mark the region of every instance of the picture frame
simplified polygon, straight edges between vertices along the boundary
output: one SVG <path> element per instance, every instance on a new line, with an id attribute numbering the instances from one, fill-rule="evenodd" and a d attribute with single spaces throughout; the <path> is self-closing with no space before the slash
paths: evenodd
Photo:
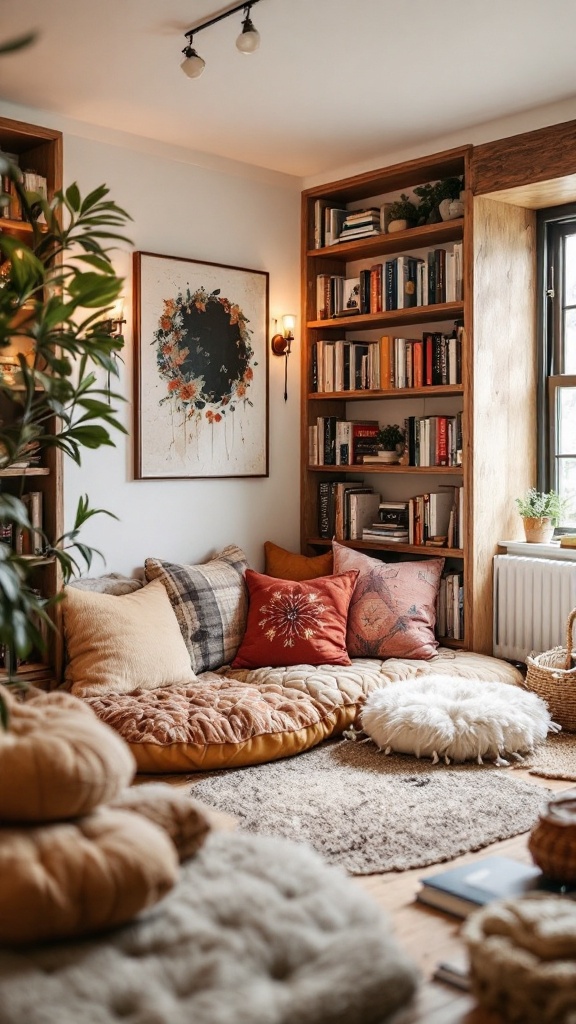
<path id="1" fill-rule="evenodd" d="M 156 479 L 264 477 L 269 475 L 269 399 L 268 372 L 269 272 L 141 251 L 133 253 L 134 312 L 134 479 Z"/>

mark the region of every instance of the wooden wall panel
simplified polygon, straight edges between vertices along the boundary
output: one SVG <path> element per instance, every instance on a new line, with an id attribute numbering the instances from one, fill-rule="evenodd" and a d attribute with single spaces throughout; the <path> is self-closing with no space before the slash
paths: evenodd
<path id="1" fill-rule="evenodd" d="M 474 335 L 470 387 L 473 400 L 471 437 L 473 482 L 471 498 L 474 536 L 474 563 L 472 567 L 474 630 L 474 649 L 492 654 L 492 557 L 496 552 L 495 540 L 521 536 L 521 525 L 513 500 L 536 482 L 536 251 L 535 212 L 483 198 L 474 198 L 473 221 Z"/>

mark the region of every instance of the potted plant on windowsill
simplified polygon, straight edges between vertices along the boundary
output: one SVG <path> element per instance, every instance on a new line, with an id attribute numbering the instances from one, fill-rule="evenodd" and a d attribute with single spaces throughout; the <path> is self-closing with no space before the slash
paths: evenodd
<path id="1" fill-rule="evenodd" d="M 566 508 L 567 502 L 555 491 L 545 492 L 540 492 L 535 488 L 530 488 L 523 497 L 515 499 L 519 514 L 523 520 L 526 542 L 531 543 L 548 543 L 551 539 L 559 519 Z"/>
<path id="2" fill-rule="evenodd" d="M 393 464 L 399 462 L 402 454 L 404 443 L 404 431 L 396 424 L 382 426 L 377 435 L 376 440 L 378 447 L 378 456 L 384 463 Z"/>

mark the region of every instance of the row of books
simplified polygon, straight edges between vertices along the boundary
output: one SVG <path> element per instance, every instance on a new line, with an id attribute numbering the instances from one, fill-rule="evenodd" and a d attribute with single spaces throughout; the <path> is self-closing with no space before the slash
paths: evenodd
<path id="1" fill-rule="evenodd" d="M 367 455 L 375 455 L 378 449 L 377 436 L 380 428 L 377 420 L 343 420 L 335 416 L 318 416 L 315 424 L 310 425 L 308 434 L 309 450 L 309 466 L 325 465 L 343 466 L 361 464 Z"/>
<path id="2" fill-rule="evenodd" d="M 8 175 L 4 174 L 1 179 L 2 191 L 8 198 L 8 203 L 0 208 L 0 218 L 14 220 L 23 220 L 23 214 L 20 201 L 13 181 Z M 31 170 L 23 170 L 22 175 L 22 184 L 25 191 L 40 197 L 48 199 L 47 178 Z M 3 154 L 10 157 L 12 163 L 17 163 L 17 157 L 13 154 Z"/>
<path id="3" fill-rule="evenodd" d="M 319 536 L 325 539 L 370 541 L 376 544 L 402 543 L 414 546 L 461 548 L 463 537 L 463 488 L 450 487 L 397 502 L 385 500 L 363 481 L 358 482 L 323 480 L 318 483 L 318 524 Z M 464 629 L 455 624 L 451 615 L 450 628 L 457 631 L 442 634 L 462 638 Z"/>
<path id="4" fill-rule="evenodd" d="M 440 580 L 436 611 L 436 630 L 438 635 L 456 639 L 464 639 L 464 612 L 463 589 L 463 572 L 449 571 L 443 574 Z"/>
<path id="5" fill-rule="evenodd" d="M 462 465 L 462 414 L 458 413 L 452 416 L 438 416 L 418 417 L 412 416 L 405 419 L 405 443 L 408 454 L 408 465 L 424 467 L 458 467 Z"/>
<path id="6" fill-rule="evenodd" d="M 379 422 L 374 420 L 344 420 L 334 416 L 318 416 L 315 423 L 308 427 L 308 461 L 310 466 L 343 466 L 381 463 L 378 440 Z M 404 432 L 405 444 L 403 464 L 418 467 L 460 467 L 462 463 L 462 413 L 451 415 L 408 417 L 404 420 Z"/>
<path id="7" fill-rule="evenodd" d="M 387 215 L 390 204 L 358 210 L 350 211 L 344 207 L 335 207 L 326 200 L 319 199 L 314 202 L 314 248 L 319 248 L 359 238 L 368 237 L 386 232 Z"/>
<path id="8" fill-rule="evenodd" d="M 460 321 L 456 321 L 452 335 L 435 332 L 424 332 L 421 338 L 405 338 L 386 336 L 374 340 L 320 339 L 312 344 L 312 390 L 318 393 L 328 393 L 359 390 L 387 390 L 395 388 L 417 388 L 442 385 L 459 385 L 462 381 L 462 352 L 463 328 Z"/>
<path id="9" fill-rule="evenodd" d="M 463 517 L 463 487 L 448 486 L 438 490 L 415 496 L 405 501 L 379 503 L 379 519 L 366 524 L 362 536 L 363 540 L 377 541 L 381 543 L 400 542 L 418 546 L 461 548 L 463 537 L 462 531 Z"/>
<path id="10" fill-rule="evenodd" d="M 356 314 L 369 314 L 448 302 L 461 301 L 463 296 L 462 275 L 462 243 L 457 241 L 451 251 L 440 249 L 430 250 L 426 259 L 409 255 L 401 255 L 361 270 L 355 278 L 337 274 L 319 273 L 316 279 L 316 318 L 320 320 Z"/>
<path id="11" fill-rule="evenodd" d="M 44 541 L 42 532 L 43 514 L 43 496 L 41 491 L 29 491 L 22 496 L 22 501 L 26 508 L 31 530 L 20 525 L 5 521 L 0 524 L 0 543 L 6 544 L 14 550 L 16 554 L 24 556 L 37 556 L 42 555 L 44 548 Z"/>

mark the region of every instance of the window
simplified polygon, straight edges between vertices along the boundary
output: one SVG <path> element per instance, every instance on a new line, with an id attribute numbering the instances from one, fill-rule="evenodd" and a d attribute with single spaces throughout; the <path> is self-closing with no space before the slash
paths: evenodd
<path id="1" fill-rule="evenodd" d="M 541 291 L 542 296 L 540 323 L 541 332 L 538 415 L 539 485 L 540 490 L 555 490 L 567 500 L 568 506 L 560 526 L 573 529 L 576 524 L 576 206 L 571 205 L 543 211 L 539 214 L 539 250 Z"/>

